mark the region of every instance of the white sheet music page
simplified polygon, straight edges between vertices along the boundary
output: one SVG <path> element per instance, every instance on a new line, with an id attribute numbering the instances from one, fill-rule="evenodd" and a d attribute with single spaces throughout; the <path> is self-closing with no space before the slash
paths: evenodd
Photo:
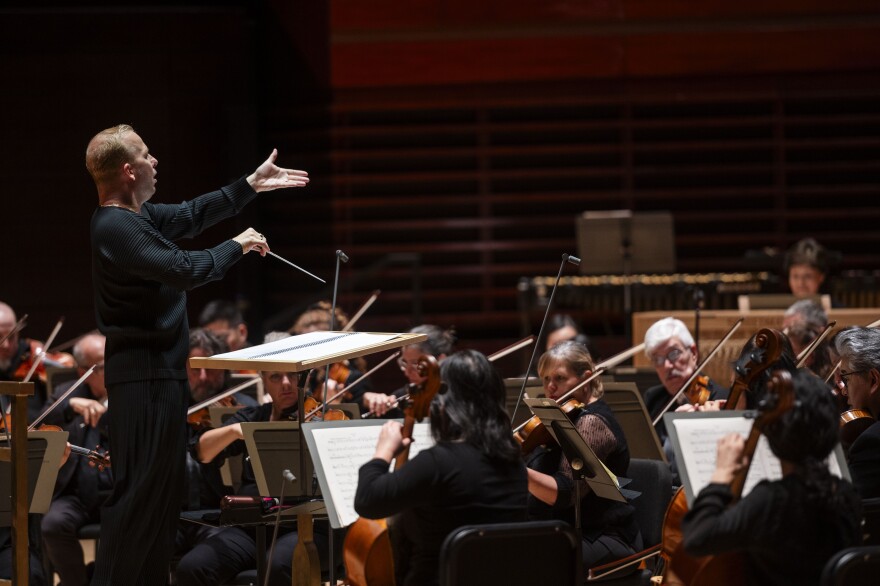
<path id="1" fill-rule="evenodd" d="M 674 422 L 683 458 L 682 466 L 686 469 L 693 492 L 695 496 L 708 484 L 714 471 L 717 457 L 717 443 L 720 438 L 731 433 L 738 433 L 747 439 L 752 427 L 753 420 L 742 417 L 726 417 L 724 418 L 676 418 Z M 777 480 L 782 478 L 781 462 L 771 451 L 766 437 L 761 435 L 745 483 L 742 496 L 746 496 L 760 480 Z M 833 453 L 828 458 L 829 471 L 840 478 L 841 474 L 838 462 Z"/>
<path id="2" fill-rule="evenodd" d="M 301 361 L 305 362 L 326 356 L 328 352 L 327 348 L 332 347 L 334 354 L 339 354 L 367 346 L 387 341 L 396 338 L 398 334 L 375 334 L 359 332 L 335 332 L 317 331 L 305 334 L 294 336 L 255 346 L 213 356 L 213 358 L 258 359 Z"/>
<path id="3" fill-rule="evenodd" d="M 354 500 L 358 482 L 358 473 L 361 466 L 372 459 L 382 425 L 373 426 L 347 426 L 312 430 L 316 445 L 330 491 L 330 497 L 335 507 L 340 525 L 348 526 L 359 518 L 354 508 Z M 413 435 L 414 440 L 410 447 L 409 459 L 414 458 L 421 450 L 431 447 L 434 443 L 428 423 L 415 424 Z"/>

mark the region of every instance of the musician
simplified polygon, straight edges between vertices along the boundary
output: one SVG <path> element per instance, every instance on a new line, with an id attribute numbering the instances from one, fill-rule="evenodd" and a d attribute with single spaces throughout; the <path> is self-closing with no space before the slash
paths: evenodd
<path id="1" fill-rule="evenodd" d="M 652 419 L 656 418 L 692 375 L 698 362 L 698 350 L 693 338 L 686 325 L 678 319 L 667 317 L 656 322 L 645 333 L 645 352 L 655 369 L 662 384 L 647 389 L 644 396 L 646 407 Z M 710 380 L 708 383 L 709 399 L 708 403 L 727 398 L 729 391 Z M 662 419 L 655 426 L 661 443 L 665 442 L 667 435 L 665 425 Z M 679 405 L 688 403 L 686 394 L 682 394 L 679 399 Z M 677 409 L 678 404 L 671 409 Z M 709 403 L 708 409 L 713 406 Z"/>
<path id="2" fill-rule="evenodd" d="M 827 314 L 820 304 L 810 299 L 801 299 L 786 309 L 783 319 L 782 330 L 791 344 L 793 352 L 797 356 L 815 340 L 823 331 L 828 323 Z M 823 380 L 829 375 L 833 365 L 828 341 L 823 340 L 811 353 L 807 358 L 804 366 L 808 368 Z"/>
<path id="3" fill-rule="evenodd" d="M 300 335 L 317 331 L 330 331 L 332 302 L 322 300 L 311 305 L 296 319 L 294 324 L 288 331 L 294 335 Z M 332 396 L 337 394 L 346 386 L 361 378 L 362 373 L 366 371 L 367 364 L 364 358 L 358 357 L 342 363 L 331 365 L 330 372 L 330 380 L 327 386 L 329 392 L 328 399 Z M 323 400 L 323 381 L 327 370 L 319 369 L 309 380 L 309 388 L 305 390 L 317 400 Z M 359 403 L 363 393 L 371 389 L 371 382 L 368 378 L 357 385 L 350 396 L 344 396 L 345 402 Z M 342 330 L 349 324 L 349 316 L 337 306 L 333 325 L 337 332 Z M 334 402 L 344 402 L 341 397 Z"/>
<path id="4" fill-rule="evenodd" d="M 239 495 L 260 496 L 252 466 L 248 457 L 241 426 L 243 422 L 287 421 L 298 419 L 297 411 L 299 390 L 297 373 L 261 372 L 264 388 L 273 401 L 262 405 L 243 408 L 229 418 L 222 427 L 201 431 L 191 442 L 191 452 L 201 463 L 219 468 L 227 458 L 242 457 L 243 463 Z M 228 527 L 196 545 L 181 559 L 177 567 L 177 579 L 179 586 L 225 584 L 241 571 L 255 568 L 257 555 L 256 536 L 253 528 Z M 292 579 L 292 553 L 297 541 L 297 533 L 289 524 L 280 528 L 273 557 L 269 562 L 270 584 L 290 586 Z M 327 528 L 325 524 L 315 526 L 315 542 L 324 563 L 328 540 Z M 274 332 L 266 335 L 265 343 L 289 337 L 287 333 Z"/>
<path id="5" fill-rule="evenodd" d="M 99 205 L 91 220 L 92 271 L 99 330 L 107 336 L 105 381 L 115 409 L 110 431 L 113 454 L 114 491 L 102 512 L 102 532 L 93 584 L 165 584 L 183 484 L 186 441 L 185 415 L 189 398 L 185 369 L 187 350 L 186 290 L 220 278 L 250 250 L 265 255 L 269 248 L 265 238 L 252 228 L 205 251 L 181 250 L 174 241 L 195 236 L 212 225 L 239 212 L 259 192 L 307 184 L 306 173 L 276 167 L 277 150 L 251 174 L 223 188 L 180 204 L 153 204 L 149 201 L 155 192 L 157 160 L 131 126 L 121 125 L 100 132 L 90 140 L 86 153 L 86 166 L 97 186 Z"/>
<path id="6" fill-rule="evenodd" d="M 547 350 L 562 342 L 572 340 L 582 344 L 588 348 L 590 347 L 589 337 L 583 331 L 573 317 L 567 314 L 554 314 L 548 319 L 547 326 L 546 342 L 545 349 Z"/>
<path id="7" fill-rule="evenodd" d="M 863 499 L 880 497 L 880 424 L 877 420 L 880 415 L 880 330 L 873 328 L 852 327 L 843 330 L 836 335 L 835 340 L 836 349 L 841 358 L 838 379 L 851 407 L 869 412 L 876 421 L 858 436 L 849 449 L 849 467 L 854 485 Z"/>
<path id="8" fill-rule="evenodd" d="M 581 505 L 582 551 L 584 567 L 589 568 L 623 558 L 642 549 L 642 540 L 631 505 L 600 498 L 591 491 L 585 481 L 581 481 Z M 602 398 L 604 388 L 597 378 L 588 385 L 572 394 L 571 398 L 583 404 L 583 408 L 575 411 L 573 422 L 579 433 L 597 456 L 615 475 L 626 476 L 630 458 L 626 438 L 612 411 Z M 560 518 L 573 523 L 574 504 L 576 492 L 570 464 L 557 446 L 546 451 L 536 450 L 528 460 L 529 511 L 533 518 Z M 541 377 L 547 397 L 557 400 L 588 378 L 594 368 L 593 360 L 585 346 L 569 340 L 555 346 L 542 355 L 538 363 L 538 372 Z"/>
<path id="9" fill-rule="evenodd" d="M 27 373 L 33 360 L 36 360 L 35 349 L 42 347 L 41 343 L 23 338 L 16 332 L 11 335 L 0 344 L 0 381 L 21 381 Z M 44 382 L 36 376 L 32 376 L 31 380 L 34 384 L 34 394 L 27 399 L 28 421 L 33 421 L 43 412 L 47 399 L 47 390 Z M 17 322 L 17 317 L 12 307 L 0 300 L 0 338 L 13 331 Z M 5 398 L 2 404 L 7 404 Z"/>
<path id="10" fill-rule="evenodd" d="M 82 526 L 100 521 L 100 506 L 112 488 L 111 470 L 102 470 L 90 464 L 88 458 L 76 457 L 67 461 L 59 470 L 52 503 L 41 524 L 44 552 L 51 562 L 64 586 L 83 586 L 89 582 L 82 547 L 76 534 Z M 89 449 L 109 449 L 107 430 L 108 407 L 106 389 L 104 385 L 104 357 L 105 337 L 99 334 L 88 334 L 76 342 L 73 351 L 80 376 L 94 365 L 96 369 L 72 394 L 50 411 L 44 422 L 60 426 L 69 433 L 68 442 Z M 72 385 L 74 381 L 60 384 L 53 394 L 52 403 L 56 402 Z"/>
<path id="11" fill-rule="evenodd" d="M 222 392 L 232 386 L 229 371 L 221 369 L 194 368 L 187 360 L 186 368 L 188 381 L 190 389 L 191 404 L 199 403 Z M 230 351 L 225 340 L 206 328 L 198 328 L 191 331 L 189 335 L 189 358 L 196 357 L 208 357 Z M 229 403 L 243 406 L 257 406 L 257 400 L 243 391 L 233 394 L 234 401 Z"/>
<path id="12" fill-rule="evenodd" d="M 812 238 L 805 238 L 794 244 L 786 253 L 784 260 L 784 271 L 792 294 L 800 298 L 818 295 L 828 273 L 829 267 L 828 255 L 824 247 Z"/>
<path id="13" fill-rule="evenodd" d="M 200 327 L 213 333 L 225 342 L 230 351 L 235 351 L 248 346 L 248 329 L 241 312 L 234 303 L 226 300 L 213 300 L 207 304 L 198 317 L 198 323 Z"/>
<path id="14" fill-rule="evenodd" d="M 401 347 L 401 356 L 396 362 L 410 384 L 420 384 L 424 382 L 424 378 L 419 373 L 416 367 L 420 356 L 425 355 L 431 355 L 440 362 L 453 352 L 457 339 L 454 329 L 445 330 L 435 325 L 425 324 L 410 329 L 408 333 L 425 334 L 429 337 L 425 341 Z M 362 412 L 371 412 L 381 417 L 394 418 L 402 418 L 402 412 L 395 408 L 398 399 L 408 392 L 406 385 L 390 394 L 374 392 L 364 392 L 360 401 Z"/>
<path id="15" fill-rule="evenodd" d="M 826 385 L 811 373 L 800 371 L 793 376 L 795 399 L 794 405 L 776 420 L 768 423 L 764 431 L 772 451 L 782 462 L 783 479 L 775 481 L 762 481 L 740 501 L 730 507 L 732 496 L 730 485 L 736 473 L 749 464 L 743 456 L 745 441 L 739 434 L 731 434 L 718 441 L 716 467 L 709 484 L 700 493 L 682 523 L 683 544 L 688 554 L 698 556 L 742 551 L 746 557 L 745 576 L 749 584 L 818 584 L 824 564 L 837 550 L 861 544 L 861 507 L 857 494 L 849 483 L 830 474 L 825 460 L 838 441 L 838 413 Z"/>
<path id="16" fill-rule="evenodd" d="M 407 547 L 395 548 L 396 583 L 406 586 L 424 586 L 438 583 L 439 552 L 444 539 L 454 529 L 469 524 L 524 521 L 526 517 L 527 476 L 518 448 L 512 437 L 508 416 L 504 408 L 505 388 L 501 377 L 483 355 L 470 349 L 449 356 L 441 366 L 441 376 L 446 386 L 434 398 L 430 406 L 430 423 L 435 445 L 422 451 L 398 470 L 389 473 L 389 462 L 410 441 L 402 439 L 400 422 L 389 421 L 382 428 L 373 459 L 360 468 L 354 507 L 359 515 L 371 520 L 402 513 L 394 524 L 395 536 L 394 543 Z"/>

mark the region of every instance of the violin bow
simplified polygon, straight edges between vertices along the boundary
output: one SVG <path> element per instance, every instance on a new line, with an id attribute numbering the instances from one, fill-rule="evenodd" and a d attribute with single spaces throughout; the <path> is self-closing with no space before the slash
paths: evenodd
<path id="1" fill-rule="evenodd" d="M 372 374 L 387 364 L 392 360 L 400 356 L 401 352 L 398 350 L 390 355 L 377 365 L 363 374 L 350 384 L 331 398 L 327 399 L 326 403 L 330 403 L 341 396 L 355 386 L 360 383 Z M 306 414 L 306 419 L 323 409 L 323 402 L 322 405 L 314 409 Z"/>
<path id="2" fill-rule="evenodd" d="M 94 371 L 97 365 L 93 365 L 67 390 L 41 414 L 36 418 L 32 424 L 28 426 L 28 431 L 33 431 L 48 414 L 58 405 L 78 388 Z"/>
<path id="3" fill-rule="evenodd" d="M 260 381 L 260 377 L 258 375 L 237 385 L 188 408 L 187 415 L 190 415 L 225 398 L 235 394 L 244 389 L 254 385 Z"/>
<path id="4" fill-rule="evenodd" d="M 58 332 L 62 326 L 64 321 L 64 317 L 60 317 L 49 337 L 36 357 L 34 357 L 33 363 L 23 382 L 29 382 L 37 368 L 46 356 L 47 350 L 51 345 Z"/>
<path id="5" fill-rule="evenodd" d="M 702 370 L 717 354 L 724 345 L 738 329 L 742 324 L 745 318 L 741 316 L 733 325 L 727 333 L 716 345 L 705 359 L 695 368 L 693 373 L 685 382 L 663 409 L 659 413 L 652 422 L 655 427 L 662 417 L 673 405 L 677 403 L 681 395 L 688 389 L 691 384 L 700 374 Z"/>
<path id="6" fill-rule="evenodd" d="M 809 357 L 828 336 L 836 325 L 837 321 L 830 321 L 825 327 L 818 337 L 806 347 L 801 352 L 797 357 L 797 361 L 796 368 L 802 368 Z"/>
<path id="7" fill-rule="evenodd" d="M 75 345 L 79 341 L 89 335 L 96 334 L 100 333 L 98 329 L 94 329 L 79 335 L 58 345 L 55 348 L 47 349 L 47 353 L 58 352 L 62 352 L 67 350 Z"/>
<path id="8" fill-rule="evenodd" d="M 498 351 L 487 357 L 489 362 L 493 362 L 508 355 L 517 350 L 528 346 L 534 342 L 535 338 L 532 334 Z"/>
<path id="9" fill-rule="evenodd" d="M 14 335 L 22 330 L 26 325 L 28 314 L 24 314 L 16 323 L 11 330 L 0 338 L 0 344 L 1 344 Z"/>
<path id="10" fill-rule="evenodd" d="M 381 293 L 381 290 L 376 289 L 372 294 L 364 303 L 341 330 L 345 332 L 351 331 L 356 323 L 360 318 L 373 304 Z"/>

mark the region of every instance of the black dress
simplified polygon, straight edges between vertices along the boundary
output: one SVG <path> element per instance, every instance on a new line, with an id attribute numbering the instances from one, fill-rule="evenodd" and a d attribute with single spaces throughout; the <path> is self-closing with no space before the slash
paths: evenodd
<path id="1" fill-rule="evenodd" d="M 440 442 L 431 448 L 424 450 L 399 470 L 390 473 L 388 463 L 381 459 L 371 460 L 360 468 L 355 508 L 359 515 L 373 519 L 383 518 L 403 512 L 395 524 L 395 530 L 404 535 L 394 542 L 405 542 L 411 546 L 411 555 L 404 557 L 395 552 L 395 568 L 405 576 L 397 581 L 407 586 L 424 586 L 438 583 L 440 548 L 446 536 L 456 528 L 471 524 L 500 523 L 525 521 L 527 516 L 527 478 L 525 466 L 520 462 L 513 464 L 491 462 L 474 446 L 460 442 Z"/>

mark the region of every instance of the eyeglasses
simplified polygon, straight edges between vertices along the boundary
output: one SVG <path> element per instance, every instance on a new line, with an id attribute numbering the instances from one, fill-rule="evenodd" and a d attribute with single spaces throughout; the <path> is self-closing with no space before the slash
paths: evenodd
<path id="1" fill-rule="evenodd" d="M 863 373 L 868 372 L 872 369 L 864 369 L 845 373 L 841 370 L 838 375 L 838 378 L 844 387 L 848 387 L 848 381 L 849 377 L 855 374 Z"/>
<path id="2" fill-rule="evenodd" d="M 676 348 L 670 351 L 666 354 L 657 356 L 657 355 L 651 357 L 652 363 L 657 367 L 663 366 L 667 360 L 674 364 L 688 349 Z"/>
<path id="3" fill-rule="evenodd" d="M 287 377 L 292 384 L 297 384 L 298 380 L 298 373 L 292 372 L 287 373 L 281 372 L 274 372 L 269 374 L 267 378 L 271 383 L 278 384 L 282 383 L 285 376 Z"/>
<path id="4" fill-rule="evenodd" d="M 396 361 L 399 367 L 402 371 L 406 371 L 409 368 L 415 369 L 418 365 L 418 361 L 412 362 L 407 362 L 404 358 L 400 357 Z"/>

